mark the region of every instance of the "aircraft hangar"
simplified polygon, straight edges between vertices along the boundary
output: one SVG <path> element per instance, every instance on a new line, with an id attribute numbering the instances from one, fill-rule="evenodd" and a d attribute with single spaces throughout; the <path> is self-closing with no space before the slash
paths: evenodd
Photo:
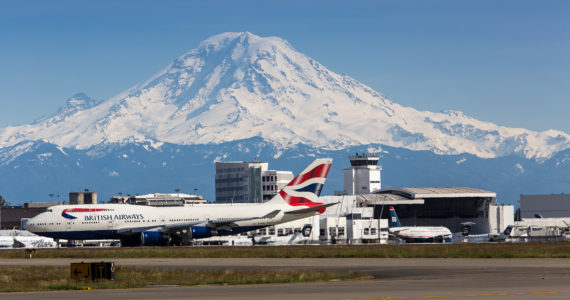
<path id="1" fill-rule="evenodd" d="M 329 208 L 325 214 L 338 215 L 349 215 L 357 207 L 374 207 L 373 219 L 389 219 L 389 207 L 393 205 L 403 226 L 443 226 L 448 228 L 453 232 L 462 232 L 464 223 L 470 224 L 471 228 L 470 234 L 500 233 L 509 225 L 514 223 L 514 207 L 510 205 L 498 205 L 496 199 L 496 193 L 476 188 L 462 187 L 404 187 L 400 188 L 386 188 L 366 194 L 337 196 L 325 196 L 319 199 L 326 203 L 339 202 L 337 206 Z"/>
<path id="2" fill-rule="evenodd" d="M 359 195 L 366 200 L 367 206 L 375 205 L 375 218 L 389 218 L 389 210 L 381 208 L 387 198 L 393 198 L 394 206 L 402 224 L 406 226 L 443 226 L 448 228 L 453 232 L 462 232 L 463 223 L 472 223 L 471 234 L 494 233 L 501 232 L 508 224 L 512 224 L 514 215 L 513 206 L 498 205 L 496 199 L 496 193 L 480 189 L 467 187 L 407 187 L 403 188 L 385 188 L 366 195 Z M 422 205 L 410 205 L 404 201 L 410 200 L 423 201 Z"/>

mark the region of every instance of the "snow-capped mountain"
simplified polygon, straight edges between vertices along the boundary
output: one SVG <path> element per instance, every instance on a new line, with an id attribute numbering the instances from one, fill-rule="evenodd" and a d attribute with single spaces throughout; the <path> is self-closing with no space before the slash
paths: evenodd
<path id="1" fill-rule="evenodd" d="M 216 144 L 255 137 L 260 137 L 283 151 L 293 145 L 302 144 L 328 150 L 336 150 L 358 145 L 377 144 L 449 155 L 467 153 L 482 158 L 502 157 L 515 154 L 538 160 L 550 158 L 556 153 L 570 147 L 570 135 L 554 130 L 537 132 L 524 129 L 504 127 L 472 118 L 456 111 L 446 111 L 439 113 L 420 111 L 391 102 L 379 93 L 347 76 L 336 74 L 314 60 L 298 52 L 285 40 L 275 37 L 263 38 L 250 33 L 223 33 L 205 40 L 196 48 L 178 58 L 163 70 L 144 83 L 110 99 L 99 103 L 83 95 L 75 95 L 54 115 L 29 125 L 0 128 L 0 149 L 22 145 L 28 141 L 43 141 L 66 148 L 83 149 L 111 143 L 146 142 L 156 149 L 165 143 L 183 145 Z M 13 160 L 15 151 L 3 151 L 11 153 Z"/>

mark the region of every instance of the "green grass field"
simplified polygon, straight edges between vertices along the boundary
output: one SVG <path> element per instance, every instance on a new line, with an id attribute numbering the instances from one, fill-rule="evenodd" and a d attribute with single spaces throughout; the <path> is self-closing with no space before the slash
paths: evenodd
<path id="1" fill-rule="evenodd" d="M 89 288 L 94 289 L 107 289 L 151 287 L 155 285 L 178 285 L 182 286 L 212 284 L 229 284 L 227 285 L 305 282 L 340 280 L 352 280 L 369 278 L 370 276 L 353 273 L 342 274 L 338 273 L 314 270 L 292 271 L 195 271 L 176 269 L 163 270 L 159 269 L 142 269 L 117 266 L 114 281 L 105 280 L 97 281 L 72 281 L 69 267 L 55 267 L 35 266 L 33 267 L 0 267 L 0 292 L 38 291 L 43 290 L 72 290 Z"/>
<path id="2" fill-rule="evenodd" d="M 253 246 L 245 247 L 231 246 L 181 247 L 150 247 L 128 248 L 72 248 L 50 249 L 38 249 L 33 258 L 222 258 L 226 257 L 231 258 L 570 258 L 570 242 L 551 242 L 547 243 L 496 243 L 474 244 L 414 244 L 392 245 L 342 245 L 320 246 Z M 25 258 L 26 255 L 22 249 L 0 251 L 0 258 Z"/>

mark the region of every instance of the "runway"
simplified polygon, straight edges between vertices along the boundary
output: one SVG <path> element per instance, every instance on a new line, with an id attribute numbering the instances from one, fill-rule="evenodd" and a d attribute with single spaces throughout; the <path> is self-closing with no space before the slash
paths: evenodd
<path id="1" fill-rule="evenodd" d="M 375 299 L 424 299 L 428 298 L 459 299 L 570 299 L 570 259 L 375 259 L 371 258 L 321 259 L 308 258 L 304 259 L 229 258 L 221 259 L 162 259 L 118 259 L 112 260 L 118 265 L 146 268 L 181 268 L 199 270 L 236 270 L 259 269 L 277 270 L 290 269 L 310 269 L 333 270 L 343 272 L 353 271 L 372 275 L 375 279 L 355 281 L 235 286 L 204 286 L 153 288 L 122 290 L 15 293 L 0 294 L 1 299 L 98 299 L 104 298 L 139 299 L 156 299 L 160 298 L 179 299 L 197 298 L 220 299 Z M 1 259 L 0 266 L 50 265 L 55 266 L 68 266 L 70 262 L 79 262 L 81 259 Z"/>

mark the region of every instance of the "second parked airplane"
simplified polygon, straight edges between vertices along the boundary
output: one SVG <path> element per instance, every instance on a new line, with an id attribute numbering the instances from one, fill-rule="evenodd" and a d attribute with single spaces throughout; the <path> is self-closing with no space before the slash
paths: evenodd
<path id="1" fill-rule="evenodd" d="M 433 242 L 452 242 L 452 233 L 448 228 L 440 226 L 441 227 L 413 226 L 402 226 L 397 215 L 393 206 L 389 206 L 391 219 L 390 217 L 391 228 L 389 228 L 389 232 L 393 234 L 397 237 L 404 240 L 410 243 Z"/>

